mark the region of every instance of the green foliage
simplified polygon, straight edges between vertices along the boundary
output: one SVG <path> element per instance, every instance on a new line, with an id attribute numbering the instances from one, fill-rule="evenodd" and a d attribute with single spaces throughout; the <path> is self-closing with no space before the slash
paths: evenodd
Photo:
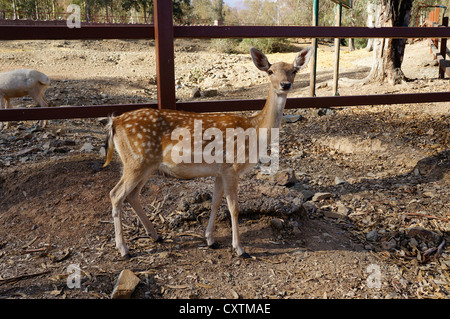
<path id="1" fill-rule="evenodd" d="M 238 46 L 239 48 L 240 40 L 236 39 L 224 39 L 218 38 L 220 39 L 212 39 L 211 42 L 211 47 L 218 51 L 222 53 L 231 54 L 239 53 Z"/>
<path id="2" fill-rule="evenodd" d="M 366 47 L 367 45 L 368 40 L 364 38 L 355 38 L 354 44 L 356 49 L 362 49 Z"/>
<path id="3" fill-rule="evenodd" d="M 245 52 L 249 52 L 250 48 L 253 47 L 257 48 L 262 51 L 266 53 L 270 53 L 281 52 L 286 51 L 289 47 L 289 43 L 286 39 L 282 38 L 247 38 L 243 39 L 240 45 L 241 50 Z"/>
<path id="4" fill-rule="evenodd" d="M 14 8 L 13 3 L 15 4 L 16 17 L 20 19 L 53 19 L 65 12 L 64 5 L 73 4 L 79 5 L 81 9 L 82 21 L 91 21 L 93 17 L 98 16 L 102 17 L 99 22 L 104 22 L 104 17 L 107 16 L 110 22 L 117 22 L 128 21 L 123 19 L 129 17 L 132 11 L 142 16 L 146 22 L 150 22 L 149 18 L 153 12 L 153 0 L 71 0 L 67 1 L 59 0 L 0 0 L 0 10 L 9 11 L 5 14 L 5 18 L 13 19 L 13 12 Z M 173 13 L 174 19 L 178 21 L 192 10 L 191 5 L 191 0 L 172 0 L 173 6 Z"/>
<path id="5" fill-rule="evenodd" d="M 254 47 L 266 53 L 284 52 L 290 50 L 290 45 L 288 40 L 283 38 L 247 38 L 243 39 L 211 39 L 211 46 L 218 51 L 224 53 L 232 54 L 237 53 L 248 53 L 251 47 Z"/>
<path id="6" fill-rule="evenodd" d="M 355 38 L 354 41 L 354 45 L 355 49 L 362 49 L 366 47 L 367 45 L 367 39 L 363 38 Z M 343 44 L 344 46 L 348 46 L 349 41 L 347 40 L 349 39 L 343 39 Z"/>
<path id="7" fill-rule="evenodd" d="M 239 0 L 239 9 L 230 7 L 222 0 L 172 0 L 174 17 L 175 21 L 190 19 L 202 23 L 210 23 L 218 19 L 223 19 L 225 24 L 254 25 L 311 25 L 313 0 Z M 53 19 L 65 12 L 65 6 L 71 3 L 80 5 L 83 22 L 93 17 L 98 16 L 104 17 L 108 16 L 110 21 L 115 22 L 128 21 L 121 19 L 133 17 L 135 22 L 150 22 L 153 11 L 153 0 L 0 0 L 0 11 L 5 11 L 4 15 L 0 17 L 13 18 L 14 3 L 18 19 Z M 353 0 L 353 9 L 342 9 L 342 26 L 366 26 L 367 18 L 367 7 L 369 3 L 376 4 L 378 0 Z M 417 20 L 423 19 L 432 8 L 426 8 L 422 5 L 439 5 L 448 7 L 447 16 L 450 9 L 450 0 L 422 0 L 413 2 L 413 6 L 411 14 L 410 25 L 415 26 Z M 336 12 L 337 4 L 332 1 L 319 1 L 319 25 L 324 26 L 336 25 Z M 278 51 L 277 45 L 262 41 L 262 45 Z M 221 46 L 219 41 L 216 46 Z M 444 9 L 440 10 L 443 15 Z"/>

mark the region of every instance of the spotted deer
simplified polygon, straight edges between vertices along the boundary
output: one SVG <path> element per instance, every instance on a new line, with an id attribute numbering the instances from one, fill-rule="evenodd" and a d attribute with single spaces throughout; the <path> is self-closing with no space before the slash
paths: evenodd
<path id="1" fill-rule="evenodd" d="M 223 113 L 195 113 L 173 110 L 158 110 L 145 108 L 125 113 L 119 116 L 111 118 L 107 126 L 106 157 L 105 167 L 109 164 L 116 148 L 123 164 L 122 177 L 110 193 L 115 231 L 116 246 L 122 256 L 129 259 L 129 251 L 124 241 L 121 220 L 121 208 L 126 199 L 139 218 L 148 234 L 156 241 L 161 240 L 139 201 L 140 192 L 152 173 L 157 169 L 177 178 L 215 177 L 215 182 L 210 216 L 205 235 L 208 247 L 217 248 L 213 234 L 216 215 L 224 194 L 231 214 L 232 234 L 232 245 L 238 256 L 245 258 L 251 257 L 245 251 L 241 243 L 238 228 L 238 182 L 240 174 L 256 165 L 258 161 L 250 162 L 248 154 L 243 161 L 237 161 L 235 155 L 228 159 L 230 149 L 220 153 L 216 147 L 216 158 L 227 157 L 227 161 L 216 160 L 208 161 L 200 155 L 195 162 L 196 148 L 205 151 L 214 142 L 205 138 L 199 145 L 195 138 L 198 131 L 196 125 L 201 124 L 201 134 L 206 135 L 208 129 L 214 128 L 216 133 L 225 133 L 232 129 L 257 130 L 257 140 L 268 139 L 267 129 L 279 129 L 288 92 L 291 91 L 296 73 L 306 66 L 313 50 L 309 47 L 299 52 L 292 64 L 281 62 L 271 64 L 263 53 L 253 47 L 250 51 L 253 61 L 258 69 L 267 73 L 270 81 L 268 97 L 264 107 L 258 114 L 248 117 Z M 183 153 L 182 161 L 176 155 L 180 154 L 177 146 L 180 142 L 179 137 L 187 138 L 188 144 L 194 151 Z M 249 148 L 249 142 L 241 146 L 247 153 L 253 153 Z M 265 136 L 260 132 L 266 132 Z M 173 133 L 178 131 L 178 135 Z"/>

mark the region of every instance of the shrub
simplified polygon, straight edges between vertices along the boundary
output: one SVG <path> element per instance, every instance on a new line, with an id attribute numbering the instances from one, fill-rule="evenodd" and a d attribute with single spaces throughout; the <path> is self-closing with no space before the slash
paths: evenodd
<path id="1" fill-rule="evenodd" d="M 264 52 L 267 53 L 284 52 L 289 46 L 289 42 L 284 38 L 247 38 L 242 40 L 240 47 L 243 51 L 248 52 L 252 46 Z"/>
<path id="2" fill-rule="evenodd" d="M 215 49 L 220 52 L 229 54 L 240 53 L 248 53 L 251 47 L 255 47 L 265 53 L 270 53 L 281 52 L 289 50 L 290 44 L 288 40 L 284 38 L 247 38 L 243 39 L 211 39 L 211 46 Z"/>
<path id="3" fill-rule="evenodd" d="M 240 39 L 226 39 L 219 38 L 215 39 L 211 39 L 211 46 L 218 51 L 222 53 L 232 54 L 239 53 L 237 49 L 240 43 Z"/>

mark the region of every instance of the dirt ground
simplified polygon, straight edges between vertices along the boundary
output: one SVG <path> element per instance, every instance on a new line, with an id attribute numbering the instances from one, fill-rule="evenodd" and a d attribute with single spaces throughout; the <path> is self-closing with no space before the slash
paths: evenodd
<path id="1" fill-rule="evenodd" d="M 242 177 L 240 185 L 240 226 L 242 241 L 252 259 L 239 259 L 231 250 L 230 218 L 224 200 L 220 209 L 216 230 L 219 249 L 209 249 L 203 237 L 208 219 L 214 179 L 181 180 L 156 174 L 142 191 L 142 204 L 164 241 L 156 244 L 148 237 L 127 204 L 123 215 L 125 234 L 132 258 L 124 261 L 115 248 L 109 192 L 119 180 L 121 173 L 120 158 L 115 154 L 112 165 L 104 169 L 104 120 L 52 120 L 46 129 L 40 129 L 33 121 L 14 123 L 10 128 L 0 132 L 0 298 L 32 299 L 110 298 L 119 273 L 127 268 L 141 279 L 131 298 L 169 299 L 174 298 L 278 298 L 374 298 L 449 298 L 450 294 L 450 216 L 450 103 L 427 103 L 312 110 L 288 110 L 280 130 L 280 174 L 275 177 L 262 176 L 256 168 Z M 53 80 L 45 95 L 52 106 L 155 102 L 156 96 L 155 54 L 153 41 L 3 41 L 0 50 L 1 72 L 25 67 L 39 69 Z M 265 75 L 254 67 L 249 55 L 229 55 L 215 52 L 206 40 L 176 41 L 176 83 L 178 100 L 190 100 L 194 88 L 199 87 L 204 99 L 265 98 L 267 88 Z M 424 41 L 407 45 L 403 69 L 409 81 L 394 87 L 382 83 L 342 85 L 340 95 L 448 91 L 449 81 L 437 79 L 438 69 Z M 362 79 L 370 72 L 372 53 L 362 50 L 350 52 L 342 48 L 341 78 Z M 334 53 L 329 43 L 321 43 L 318 58 L 317 96 L 331 95 Z M 308 96 L 309 70 L 298 76 L 292 96 Z M 296 53 L 269 54 L 269 61 L 292 61 Z M 80 287 L 70 287 L 73 264 L 80 268 Z M 14 107 L 35 105 L 29 97 L 13 100 Z M 296 175 L 286 183 L 283 172 Z"/>

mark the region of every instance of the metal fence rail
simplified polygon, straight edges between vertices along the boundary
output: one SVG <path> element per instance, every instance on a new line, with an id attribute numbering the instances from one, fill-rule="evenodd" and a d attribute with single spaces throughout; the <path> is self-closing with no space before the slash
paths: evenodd
<path id="1" fill-rule="evenodd" d="M 446 27 L 427 28 L 417 27 L 387 27 L 379 28 L 357 27 L 332 27 L 290 26 L 173 26 L 173 38 L 252 38 L 256 37 L 263 38 L 273 37 L 296 38 L 450 38 L 450 29 Z M 93 39 L 155 39 L 155 25 L 137 24 L 81 24 L 81 28 L 68 29 L 65 24 L 57 25 L 3 25 L 0 19 L 0 40 L 60 40 L 65 39 L 70 40 Z"/>
<path id="2" fill-rule="evenodd" d="M 411 27 L 372 28 L 358 27 L 250 26 L 173 26 L 171 1 L 154 0 L 155 25 L 128 25 L 81 24 L 81 28 L 70 29 L 63 25 L 2 25 L 0 19 L 0 40 L 102 39 L 156 39 L 156 61 L 158 92 L 158 104 L 134 104 L 37 108 L 25 108 L 0 110 L 0 121 L 104 117 L 143 107 L 168 108 L 199 112 L 236 111 L 261 109 L 265 100 L 236 100 L 176 102 L 174 76 L 174 38 L 242 38 L 265 37 L 314 38 L 450 38 L 450 27 L 423 28 Z M 450 101 L 450 92 L 439 92 L 435 93 L 399 94 L 289 98 L 287 102 L 286 108 L 340 107 L 362 105 L 386 105 L 402 103 L 417 103 Z"/>
<path id="3" fill-rule="evenodd" d="M 418 103 L 450 101 L 450 92 L 435 92 L 430 93 L 393 94 L 373 95 L 333 96 L 291 98 L 287 99 L 286 105 L 286 109 L 307 108 L 325 108 L 370 105 L 385 105 Z M 145 107 L 158 109 L 158 103 L 142 103 L 140 104 L 98 105 L 88 106 L 71 106 L 48 108 L 19 108 L 0 110 L 0 120 L 4 121 L 58 119 L 90 118 L 103 117 L 111 115 L 118 115 L 125 112 Z M 249 100 L 237 99 L 235 100 L 203 101 L 198 101 L 176 102 L 177 110 L 196 112 L 230 112 L 248 110 L 260 110 L 264 105 L 265 99 L 255 99 Z"/>

